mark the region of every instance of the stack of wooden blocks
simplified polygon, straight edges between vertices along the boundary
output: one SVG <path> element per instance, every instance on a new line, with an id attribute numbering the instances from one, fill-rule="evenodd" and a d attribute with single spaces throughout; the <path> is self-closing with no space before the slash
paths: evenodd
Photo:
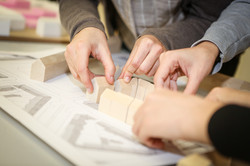
<path id="1" fill-rule="evenodd" d="M 87 98 L 91 101 L 99 104 L 98 110 L 112 117 L 122 121 L 130 125 L 134 124 L 133 123 L 133 117 L 138 108 L 139 108 L 148 94 L 154 90 L 154 85 L 151 83 L 142 79 L 136 78 L 132 78 L 131 83 L 126 83 L 121 79 L 116 80 L 114 85 L 111 85 L 107 82 L 105 77 L 95 77 L 92 81 L 94 87 L 94 91 L 91 95 L 87 93 Z"/>

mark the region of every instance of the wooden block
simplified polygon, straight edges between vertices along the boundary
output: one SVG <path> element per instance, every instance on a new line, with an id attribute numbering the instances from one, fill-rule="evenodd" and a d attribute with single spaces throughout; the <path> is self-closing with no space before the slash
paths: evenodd
<path id="1" fill-rule="evenodd" d="M 101 96 L 100 102 L 98 110 L 112 117 L 122 121 L 125 122 L 126 122 L 128 111 L 129 107 L 133 100 L 133 98 L 127 95 L 123 94 L 122 93 L 113 91 L 109 89 L 106 89 Z"/>
<path id="2" fill-rule="evenodd" d="M 140 100 L 144 100 L 147 95 L 154 90 L 154 85 L 151 83 L 142 79 L 138 79 L 137 87 L 136 98 Z"/>
<path id="3" fill-rule="evenodd" d="M 25 18 L 19 13 L 15 11 L 2 6 L 0 6 L 0 13 L 1 17 L 3 17 L 8 20 L 10 20 L 10 29 L 13 30 L 23 30 L 25 27 Z"/>
<path id="4" fill-rule="evenodd" d="M 40 17 L 37 22 L 36 31 L 36 32 L 39 36 L 46 37 L 59 37 L 63 35 L 63 29 L 61 25 L 60 20 L 57 18 L 41 17 Z"/>
<path id="5" fill-rule="evenodd" d="M 193 155 L 188 155 L 188 156 L 182 159 L 178 162 L 177 166 L 213 166 L 213 164 L 211 160 L 210 160 L 206 157 L 199 154 L 191 154 Z"/>
<path id="6" fill-rule="evenodd" d="M 118 92 L 125 94 L 134 98 L 136 96 L 137 84 L 137 78 L 132 78 L 132 81 L 131 79 L 130 83 L 123 82 L 125 81 L 123 79 L 119 79 L 115 81 L 115 91 Z"/>
<path id="7" fill-rule="evenodd" d="M 87 96 L 86 96 L 89 100 L 89 101 L 97 103 L 99 103 L 101 94 L 103 93 L 106 88 L 107 90 L 107 88 L 112 90 L 114 89 L 114 85 L 111 85 L 107 82 L 105 77 L 103 76 L 99 77 L 96 77 L 92 79 L 92 83 L 94 88 L 94 90 L 92 94 L 86 93 Z"/>
<path id="8" fill-rule="evenodd" d="M 10 20 L 5 18 L 1 15 L 0 16 L 0 28 L 1 26 L 0 31 L 0 36 L 9 36 L 10 32 Z"/>
<path id="9" fill-rule="evenodd" d="M 134 119 L 134 116 L 138 109 L 143 103 L 143 101 L 141 100 L 139 100 L 135 98 L 130 105 L 128 110 L 128 114 L 126 120 L 126 122 L 127 124 L 132 126 L 134 122 L 133 117 Z"/>
<path id="10" fill-rule="evenodd" d="M 44 82 L 61 74 L 68 72 L 68 70 L 69 70 L 64 56 L 64 52 L 60 52 L 62 53 L 55 54 L 38 59 L 33 63 L 31 69 L 31 73 L 30 78 L 36 80 Z"/>

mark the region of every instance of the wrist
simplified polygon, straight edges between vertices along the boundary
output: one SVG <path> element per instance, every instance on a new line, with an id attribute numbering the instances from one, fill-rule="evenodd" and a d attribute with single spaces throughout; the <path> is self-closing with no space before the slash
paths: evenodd
<path id="1" fill-rule="evenodd" d="M 213 63 L 214 63 L 220 52 L 219 48 L 213 43 L 209 41 L 206 41 L 202 42 L 195 47 L 197 47 L 203 50 L 206 54 L 206 55 L 210 55 L 208 56 Z"/>
<path id="2" fill-rule="evenodd" d="M 198 104 L 196 106 L 197 109 L 195 110 L 191 110 L 190 112 L 190 116 L 186 117 L 189 119 L 185 121 L 185 124 L 182 124 L 182 129 L 181 129 L 183 138 L 180 138 L 188 141 L 202 142 L 203 143 L 210 144 L 211 141 L 210 140 L 208 134 L 208 126 L 210 119 L 214 113 L 215 112 L 220 108 L 224 105 L 223 104 L 219 102 L 212 102 L 203 100 Z"/>

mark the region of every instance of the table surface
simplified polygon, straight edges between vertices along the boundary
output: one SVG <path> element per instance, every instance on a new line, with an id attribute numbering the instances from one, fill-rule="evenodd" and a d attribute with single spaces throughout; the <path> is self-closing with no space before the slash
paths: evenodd
<path id="1" fill-rule="evenodd" d="M 0 110 L 0 135 L 1 139 L 0 144 L 0 165 L 56 165 L 73 165 L 69 161 L 62 156 L 56 152 L 45 143 L 37 137 L 30 132 L 24 127 L 4 112 Z M 219 86 L 228 87 L 245 90 L 250 90 L 250 83 L 234 78 L 230 77 L 220 74 L 214 74 L 216 75 L 209 76 L 202 82 L 198 92 L 198 94 L 203 96 L 207 94 L 213 87 Z"/>

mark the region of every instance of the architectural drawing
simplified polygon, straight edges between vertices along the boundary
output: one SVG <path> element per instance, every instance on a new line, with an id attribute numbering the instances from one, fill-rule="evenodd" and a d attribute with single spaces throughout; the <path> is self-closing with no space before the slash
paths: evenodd
<path id="1" fill-rule="evenodd" d="M 89 115 L 80 114 L 76 114 L 71 120 L 65 129 L 62 137 L 73 145 L 80 148 L 90 148 L 102 150 L 118 151 L 141 154 L 154 154 L 158 150 L 149 149 L 138 143 L 131 137 L 126 133 L 116 128 L 116 127 L 101 121 Z"/>
<path id="2" fill-rule="evenodd" d="M 20 107 L 27 112 L 32 115 L 35 115 L 51 98 L 52 97 L 43 94 L 26 85 L 9 85 L 7 86 L 0 86 L 0 95 L 2 95 L 12 102 Z"/>

